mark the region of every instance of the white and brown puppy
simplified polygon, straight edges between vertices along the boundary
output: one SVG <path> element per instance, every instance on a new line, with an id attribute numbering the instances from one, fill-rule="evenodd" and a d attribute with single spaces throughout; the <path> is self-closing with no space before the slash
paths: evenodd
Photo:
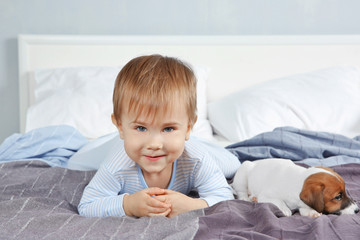
<path id="1" fill-rule="evenodd" d="M 298 209 L 301 216 L 319 217 L 322 214 L 353 214 L 359 212 L 359 209 L 355 202 L 347 196 L 345 189 L 345 182 L 339 175 L 329 168 L 315 167 L 305 168 L 294 164 L 291 160 L 285 159 L 265 159 L 252 162 L 246 160 L 236 172 L 233 182 L 231 185 L 238 199 L 249 201 L 266 202 L 275 204 L 286 216 L 292 216 L 292 210 Z"/>

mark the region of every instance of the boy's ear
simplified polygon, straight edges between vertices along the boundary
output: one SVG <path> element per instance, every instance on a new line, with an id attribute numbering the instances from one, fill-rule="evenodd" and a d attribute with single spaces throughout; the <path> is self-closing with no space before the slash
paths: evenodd
<path id="1" fill-rule="evenodd" d="M 191 131 L 192 128 L 190 124 L 189 123 L 188 127 L 185 137 L 185 141 L 189 140 Z"/>
<path id="2" fill-rule="evenodd" d="M 186 142 L 190 137 L 190 135 L 191 131 L 197 120 L 197 116 L 196 116 L 192 124 L 190 124 L 189 122 L 188 127 L 185 138 Z"/>
<path id="3" fill-rule="evenodd" d="M 119 132 L 120 138 L 123 139 L 123 133 L 122 126 L 120 121 L 117 121 L 117 120 L 114 115 L 113 113 L 111 116 L 112 122 L 117 128 Z"/>

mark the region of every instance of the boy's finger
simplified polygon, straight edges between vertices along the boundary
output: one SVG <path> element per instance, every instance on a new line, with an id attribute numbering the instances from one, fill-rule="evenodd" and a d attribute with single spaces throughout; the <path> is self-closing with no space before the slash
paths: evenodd
<path id="1" fill-rule="evenodd" d="M 165 190 L 160 188 L 154 187 L 152 188 L 150 188 L 146 189 L 146 193 L 150 195 L 150 196 L 157 195 L 161 195 L 165 193 Z"/>
<path id="2" fill-rule="evenodd" d="M 171 205 L 162 201 L 161 201 L 157 199 L 155 198 L 157 197 L 151 197 L 150 199 L 149 197 L 148 205 L 152 207 L 159 208 L 167 208 L 171 207 Z"/>
<path id="3" fill-rule="evenodd" d="M 164 194 L 175 194 L 178 192 L 168 189 L 164 189 Z"/>
<path id="4" fill-rule="evenodd" d="M 157 213 L 155 214 L 163 213 L 169 210 L 171 208 L 159 208 L 149 207 L 148 210 L 149 213 Z"/>
<path id="5" fill-rule="evenodd" d="M 148 214 L 150 218 L 151 217 L 163 216 L 166 217 L 171 211 L 171 209 L 166 209 L 168 210 L 158 213 L 150 213 Z"/>
<path id="6" fill-rule="evenodd" d="M 166 203 L 167 199 L 164 195 L 158 195 L 160 196 L 156 196 L 152 197 L 162 202 Z"/>

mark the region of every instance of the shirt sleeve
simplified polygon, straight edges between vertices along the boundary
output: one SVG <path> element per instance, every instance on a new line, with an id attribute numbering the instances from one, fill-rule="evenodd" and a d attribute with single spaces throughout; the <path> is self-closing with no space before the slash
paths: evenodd
<path id="1" fill-rule="evenodd" d="M 210 156 L 205 156 L 198 164 L 195 171 L 194 178 L 195 187 L 201 199 L 203 199 L 207 202 L 209 206 L 211 206 L 221 201 L 234 199 L 231 187 L 229 186 L 223 173 L 217 165 L 213 161 Z"/>
<path id="2" fill-rule="evenodd" d="M 118 216 L 124 216 L 125 214 L 123 207 L 123 200 L 124 194 L 118 195 L 122 187 L 120 183 L 105 167 L 101 167 L 98 171 L 85 189 L 78 208 L 79 214 L 86 217 L 95 217 Z"/>

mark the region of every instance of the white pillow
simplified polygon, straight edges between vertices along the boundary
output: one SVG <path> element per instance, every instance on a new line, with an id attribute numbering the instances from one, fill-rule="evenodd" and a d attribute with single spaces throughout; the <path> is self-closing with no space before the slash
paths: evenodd
<path id="1" fill-rule="evenodd" d="M 27 113 L 26 131 L 45 126 L 66 124 L 75 127 L 87 138 L 95 138 L 117 130 L 111 121 L 112 105 L 112 94 L 114 85 L 114 81 L 121 67 L 76 67 L 71 68 L 48 69 L 35 71 L 35 104 L 30 107 Z"/>
<path id="2" fill-rule="evenodd" d="M 67 124 L 76 128 L 87 138 L 96 138 L 117 131 L 111 120 L 111 115 L 113 107 L 112 102 L 112 96 L 115 79 L 121 68 L 119 67 L 74 67 L 70 68 L 48 69 L 35 71 L 34 76 L 36 86 L 34 91 L 35 99 L 35 103 L 28 109 L 26 125 L 26 131 L 46 126 Z M 192 67 L 198 80 L 197 98 L 198 106 L 198 123 L 196 123 L 192 134 L 201 137 L 212 140 L 212 129 L 207 119 L 207 114 L 206 83 L 208 76 L 209 69 L 205 67 L 196 67 Z"/>
<path id="3" fill-rule="evenodd" d="M 202 66 L 192 66 L 197 79 L 197 121 L 194 126 L 191 135 L 212 141 L 214 141 L 212 129 L 210 123 L 207 118 L 208 118 L 207 111 L 207 83 L 208 77 L 210 70 L 208 67 Z"/>
<path id="4" fill-rule="evenodd" d="M 360 71 L 355 67 L 346 66 L 342 67 L 334 67 L 313 72 L 275 79 L 259 84 L 208 104 L 208 112 L 209 120 L 214 129 L 215 133 L 219 134 L 232 141 L 241 141 L 252 137 L 260 133 L 270 131 L 277 127 L 286 126 L 291 126 L 303 129 L 319 131 L 325 131 L 342 134 L 346 136 L 352 137 L 360 134 Z"/>

